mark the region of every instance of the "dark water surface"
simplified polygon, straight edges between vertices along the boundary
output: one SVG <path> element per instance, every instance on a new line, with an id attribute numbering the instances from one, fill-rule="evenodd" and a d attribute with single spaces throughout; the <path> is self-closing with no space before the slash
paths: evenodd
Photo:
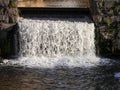
<path id="1" fill-rule="evenodd" d="M 53 69 L 45 69 L 33 68 L 29 68 L 18 66 L 1 66 L 0 69 L 0 90 L 120 90 L 120 83 L 119 79 L 114 77 L 114 75 L 116 72 L 120 72 L 120 64 L 116 64 L 114 65 L 105 66 L 101 66 L 90 68 L 80 68 L 78 67 L 74 68 L 62 67 L 57 67 Z"/>

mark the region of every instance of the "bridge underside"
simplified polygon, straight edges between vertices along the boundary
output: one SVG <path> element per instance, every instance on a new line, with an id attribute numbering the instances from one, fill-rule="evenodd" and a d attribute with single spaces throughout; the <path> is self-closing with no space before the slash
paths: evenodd
<path id="1" fill-rule="evenodd" d="M 88 15 L 89 17 L 90 13 L 88 8 L 82 8 L 84 9 L 78 8 L 19 8 L 20 14 L 20 16 L 25 17 L 78 17 L 86 15 Z"/>

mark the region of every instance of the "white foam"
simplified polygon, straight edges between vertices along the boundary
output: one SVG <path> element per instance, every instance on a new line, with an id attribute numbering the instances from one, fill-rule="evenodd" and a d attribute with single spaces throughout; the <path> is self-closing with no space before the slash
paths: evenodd
<path id="1" fill-rule="evenodd" d="M 74 57 L 79 56 L 83 57 L 84 56 L 95 56 L 95 52 L 94 37 L 95 37 L 94 30 L 94 24 L 92 23 L 86 22 L 89 21 L 89 18 L 77 19 L 69 19 L 71 18 L 65 19 L 52 19 L 46 18 L 48 19 L 22 19 L 20 23 L 19 21 L 19 25 L 20 29 L 19 28 L 20 34 L 20 54 L 21 56 L 32 57 L 30 56 L 35 56 L 39 57 L 44 56 L 49 57 L 72 56 Z"/>
<path id="2" fill-rule="evenodd" d="M 4 64 L 11 65 L 18 65 L 30 67 L 34 67 L 49 68 L 53 68 L 57 66 L 61 66 L 76 67 L 90 67 L 95 66 L 99 64 L 99 59 L 97 58 L 89 58 L 91 59 L 87 58 L 79 58 L 81 57 L 76 58 L 70 57 L 66 57 L 62 58 L 62 57 L 57 58 L 53 58 L 41 57 L 42 58 L 36 57 L 22 57 L 17 60 L 4 60 Z"/>
<path id="3" fill-rule="evenodd" d="M 120 78 L 120 72 L 116 73 L 115 73 L 114 77 L 116 78 Z"/>

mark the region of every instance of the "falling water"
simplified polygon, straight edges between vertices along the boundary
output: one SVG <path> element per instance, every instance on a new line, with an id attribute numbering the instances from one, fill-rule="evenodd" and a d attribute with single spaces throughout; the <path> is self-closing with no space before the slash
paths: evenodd
<path id="1" fill-rule="evenodd" d="M 41 57 L 42 56 L 48 57 L 65 56 L 72 56 L 74 57 L 79 56 L 83 57 L 84 56 L 94 56 L 95 54 L 94 37 L 94 24 L 92 23 L 77 21 L 74 20 L 72 21 L 68 19 L 69 20 L 54 20 L 56 19 L 50 20 L 30 19 L 22 19 L 20 23 L 19 22 L 20 29 L 20 33 L 21 37 L 20 41 L 21 45 L 20 50 L 21 48 L 20 54 L 23 56 L 28 56 L 26 57 L 35 56 Z"/>
<path id="2" fill-rule="evenodd" d="M 94 37 L 95 39 L 94 28 L 95 30 L 94 25 L 88 17 L 84 17 L 86 18 L 44 18 L 21 18 L 20 23 L 19 21 L 20 41 L 20 57 L 18 61 L 13 61 L 15 64 L 18 63 L 22 65 L 34 66 L 47 67 L 64 66 L 75 66 L 73 67 L 80 66 L 92 66 L 98 63 L 100 61 L 96 58 L 95 53 L 95 42 Z"/>

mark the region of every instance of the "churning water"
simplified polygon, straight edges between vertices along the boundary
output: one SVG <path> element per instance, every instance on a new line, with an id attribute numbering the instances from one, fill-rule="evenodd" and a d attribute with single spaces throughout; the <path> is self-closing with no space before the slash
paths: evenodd
<path id="1" fill-rule="evenodd" d="M 49 57 L 68 56 L 72 56 L 74 57 L 79 56 L 83 57 L 84 56 L 95 56 L 94 35 L 94 23 L 82 22 L 79 19 L 78 21 L 69 19 L 67 20 L 55 20 L 57 19 L 50 20 L 30 19 L 22 19 L 20 23 L 19 22 L 20 30 L 20 35 L 21 37 L 20 42 L 21 46 L 20 49 L 21 49 L 20 53 L 22 56 L 26 56 L 28 57 L 33 56 L 37 56 L 39 57 L 44 56 Z"/>
<path id="2" fill-rule="evenodd" d="M 100 60 L 96 57 L 95 52 L 95 35 L 94 31 L 95 29 L 94 25 L 88 17 L 84 17 L 84 18 L 41 18 L 21 18 L 20 22 L 19 22 L 20 42 L 20 56 L 19 60 L 15 61 L 11 61 L 8 63 L 16 64 L 32 66 L 39 67 L 46 67 L 65 66 L 75 67 L 88 66 L 93 66 L 97 64 L 99 64 Z"/>

